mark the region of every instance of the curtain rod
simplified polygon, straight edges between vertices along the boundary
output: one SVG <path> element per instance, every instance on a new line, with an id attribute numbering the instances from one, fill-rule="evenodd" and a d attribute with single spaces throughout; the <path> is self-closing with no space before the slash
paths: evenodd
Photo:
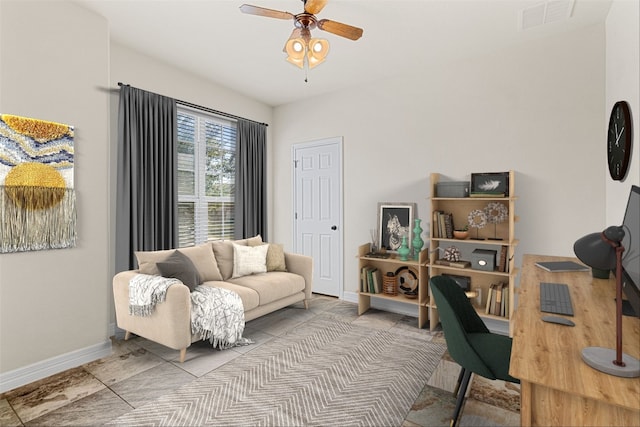
<path id="1" fill-rule="evenodd" d="M 266 123 L 263 123 L 253 120 L 220 111 L 207 107 L 202 106 L 189 102 L 176 99 L 175 102 L 184 106 L 204 111 L 225 117 L 234 119 L 238 120 L 239 119 L 244 120 L 263 125 L 267 127 L 270 126 Z M 118 82 L 118 86 L 125 86 L 132 87 L 128 84 L 125 84 L 121 82 Z M 143 90 L 143 89 L 136 88 L 136 89 Z"/>

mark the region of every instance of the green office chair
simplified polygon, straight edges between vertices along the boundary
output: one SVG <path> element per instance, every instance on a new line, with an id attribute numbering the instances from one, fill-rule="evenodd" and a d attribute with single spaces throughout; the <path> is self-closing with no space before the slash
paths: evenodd
<path id="1" fill-rule="evenodd" d="M 498 379 L 515 383 L 521 382 L 508 374 L 511 351 L 512 339 L 507 336 L 494 334 L 490 332 L 471 304 L 462 288 L 451 278 L 444 276 L 435 276 L 430 279 L 431 291 L 436 303 L 442 325 L 449 354 L 462 367 L 454 393 L 457 398 L 455 409 L 450 423 L 451 427 L 456 426 L 464 401 L 466 392 L 472 372 L 492 380 Z"/>

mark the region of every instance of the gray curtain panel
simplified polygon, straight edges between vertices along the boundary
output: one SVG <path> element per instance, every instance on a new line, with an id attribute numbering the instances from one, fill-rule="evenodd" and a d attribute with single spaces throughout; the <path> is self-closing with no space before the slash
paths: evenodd
<path id="1" fill-rule="evenodd" d="M 134 251 L 168 249 L 176 247 L 178 241 L 177 234 L 177 136 L 176 100 L 125 85 L 120 88 L 118 127 L 118 158 L 116 232 L 116 272 L 136 268 Z"/>
<path id="2" fill-rule="evenodd" d="M 267 241 L 267 205 L 266 182 L 266 125 L 242 119 L 237 122 L 238 129 L 237 136 L 236 161 L 235 201 L 235 223 L 234 238 L 239 239 L 260 234 L 264 241 Z"/>

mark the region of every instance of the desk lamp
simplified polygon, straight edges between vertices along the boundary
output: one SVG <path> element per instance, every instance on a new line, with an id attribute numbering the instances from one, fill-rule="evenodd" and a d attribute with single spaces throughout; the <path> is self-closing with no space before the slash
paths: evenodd
<path id="1" fill-rule="evenodd" d="M 640 361 L 622 352 L 622 255 L 625 249 L 621 243 L 625 233 L 622 226 L 610 226 L 602 232 L 589 234 L 577 240 L 574 245 L 574 252 L 581 261 L 590 267 L 603 270 L 611 270 L 615 268 L 616 288 L 616 350 L 599 347 L 588 347 L 582 350 L 582 358 L 590 367 L 615 376 L 632 378 L 640 376 Z"/>

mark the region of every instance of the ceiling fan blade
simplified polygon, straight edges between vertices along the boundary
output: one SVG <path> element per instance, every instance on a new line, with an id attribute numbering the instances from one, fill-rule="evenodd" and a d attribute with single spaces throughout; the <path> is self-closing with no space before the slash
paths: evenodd
<path id="1" fill-rule="evenodd" d="M 357 40 L 363 35 L 363 29 L 334 21 L 325 19 L 317 21 L 317 27 L 322 30 L 353 40 Z"/>
<path id="2" fill-rule="evenodd" d="M 304 9 L 306 13 L 313 14 L 313 15 L 317 14 L 323 9 L 327 2 L 327 0 L 306 0 L 305 2 Z"/>
<path id="3" fill-rule="evenodd" d="M 250 14 L 267 17 L 287 20 L 289 19 L 293 19 L 294 15 L 288 12 L 281 11 L 270 9 L 260 7 L 246 4 L 243 4 L 240 8 L 241 12 L 248 14 Z"/>

